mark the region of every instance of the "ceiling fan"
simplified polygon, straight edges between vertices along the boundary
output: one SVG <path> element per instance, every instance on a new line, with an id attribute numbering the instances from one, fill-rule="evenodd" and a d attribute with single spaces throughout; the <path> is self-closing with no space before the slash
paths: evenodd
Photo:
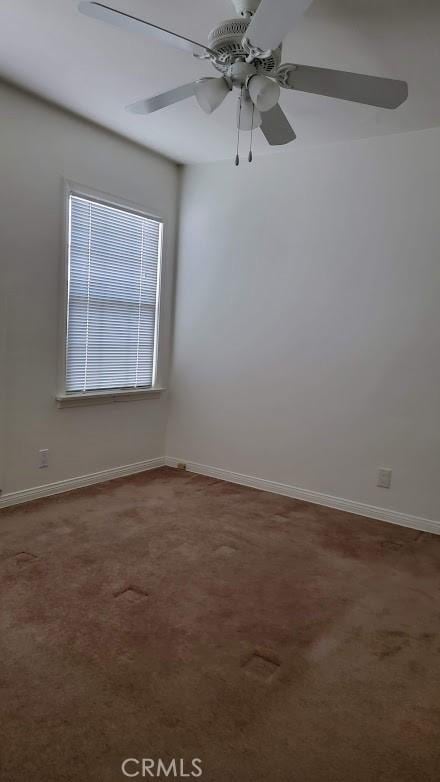
<path id="1" fill-rule="evenodd" d="M 193 96 L 204 111 L 209 114 L 216 110 L 233 89 L 238 89 L 237 126 L 239 131 L 252 131 L 259 127 L 270 145 L 274 146 L 287 144 L 295 139 L 296 135 L 279 104 L 280 88 L 296 90 L 383 108 L 395 109 L 408 98 L 408 84 L 402 81 L 298 64 L 281 63 L 282 41 L 314 0 L 232 0 L 238 17 L 223 21 L 210 32 L 206 46 L 98 2 L 82 0 L 78 10 L 89 16 L 129 31 L 138 32 L 163 44 L 183 50 L 199 59 L 209 61 L 222 76 L 216 78 L 206 77 L 136 103 L 126 108 L 135 114 L 148 114 Z M 236 165 L 239 160 L 237 143 Z M 250 150 L 249 162 L 253 156 Z"/>

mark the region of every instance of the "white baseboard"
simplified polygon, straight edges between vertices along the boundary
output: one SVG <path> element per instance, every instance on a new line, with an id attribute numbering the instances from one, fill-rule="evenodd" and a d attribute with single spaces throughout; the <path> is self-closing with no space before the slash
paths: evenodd
<path id="1" fill-rule="evenodd" d="M 187 461 L 183 458 L 165 457 L 164 463 L 171 467 L 175 467 L 180 463 L 185 463 L 188 471 L 234 483 L 328 507 L 358 515 L 430 533 L 440 534 L 440 521 L 437 521 L 363 503 L 268 480 L 233 472 L 223 469 Z"/>
<path id="2" fill-rule="evenodd" d="M 188 471 L 230 482 L 328 507 L 358 515 L 430 533 L 440 534 L 440 521 L 437 521 L 367 504 L 264 479 L 233 472 L 223 469 L 187 461 L 183 458 L 160 457 L 114 468 L 106 469 L 99 472 L 60 481 L 6 494 L 0 497 L 0 509 L 96 484 L 165 466 L 176 467 L 180 463 L 185 463 Z"/>
<path id="3" fill-rule="evenodd" d="M 165 465 L 165 460 L 162 456 L 157 458 L 151 459 L 115 468 L 111 468 L 94 473 L 39 486 L 15 492 L 5 494 L 0 497 L 0 509 L 42 498 L 70 491 L 88 486 L 113 480 L 117 478 L 123 477 L 161 467 Z"/>

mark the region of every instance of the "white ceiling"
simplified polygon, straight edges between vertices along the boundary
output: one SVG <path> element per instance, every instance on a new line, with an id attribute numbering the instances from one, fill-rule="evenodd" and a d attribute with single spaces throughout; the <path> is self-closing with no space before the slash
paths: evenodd
<path id="1" fill-rule="evenodd" d="M 182 162 L 209 161 L 235 157 L 235 101 L 231 96 L 211 118 L 203 114 L 193 98 L 148 117 L 131 116 L 123 106 L 205 75 L 216 75 L 212 67 L 185 54 L 81 15 L 77 10 L 77 0 L 0 0 L 0 75 L 50 100 Z M 305 17 L 284 42 L 283 60 L 404 79 L 409 82 L 410 97 L 406 104 L 392 112 L 286 91 L 282 91 L 282 105 L 297 133 L 296 145 L 323 143 L 424 128 L 440 125 L 440 3 L 436 0 L 316 0 Z M 231 0 L 107 0 L 109 5 L 204 43 L 210 30 L 221 20 L 235 15 Z M 261 134 L 256 133 L 256 154 L 272 153 Z"/>

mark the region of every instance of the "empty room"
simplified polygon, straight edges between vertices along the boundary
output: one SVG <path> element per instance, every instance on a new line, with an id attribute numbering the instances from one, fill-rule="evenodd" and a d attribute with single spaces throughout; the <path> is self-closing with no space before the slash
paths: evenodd
<path id="1" fill-rule="evenodd" d="M 435 0 L 9 0 L 0 1 L 0 782 L 120 782 L 137 779 L 249 782 L 438 782 L 440 773 L 440 5 Z"/>

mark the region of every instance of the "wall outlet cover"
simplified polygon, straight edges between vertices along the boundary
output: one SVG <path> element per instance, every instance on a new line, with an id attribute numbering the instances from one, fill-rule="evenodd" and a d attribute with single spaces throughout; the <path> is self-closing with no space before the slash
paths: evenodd
<path id="1" fill-rule="evenodd" d="M 388 468 L 380 468 L 377 472 L 377 487 L 389 489 L 391 485 L 392 474 L 392 470 Z"/>

